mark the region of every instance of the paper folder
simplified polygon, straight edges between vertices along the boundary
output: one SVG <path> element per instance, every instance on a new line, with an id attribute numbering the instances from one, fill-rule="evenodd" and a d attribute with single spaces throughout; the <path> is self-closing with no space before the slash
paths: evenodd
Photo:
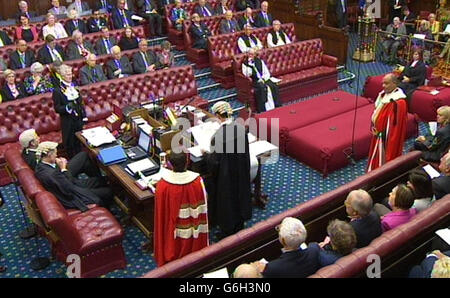
<path id="1" fill-rule="evenodd" d="M 122 162 L 127 160 L 127 157 L 123 148 L 119 145 L 120 146 L 116 146 L 107 148 L 100 150 L 98 157 L 101 162 L 105 165 L 110 165 Z"/>

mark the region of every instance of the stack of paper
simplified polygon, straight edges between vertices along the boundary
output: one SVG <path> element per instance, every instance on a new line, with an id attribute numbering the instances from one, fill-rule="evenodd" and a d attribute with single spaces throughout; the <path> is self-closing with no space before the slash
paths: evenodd
<path id="1" fill-rule="evenodd" d="M 441 176 L 439 175 L 441 174 L 430 165 L 428 164 L 424 166 L 423 169 L 430 177 L 431 179 Z"/>
<path id="2" fill-rule="evenodd" d="M 274 151 L 278 150 L 278 147 L 266 141 L 262 140 L 261 141 L 257 141 L 250 144 L 249 147 L 250 155 L 257 156 L 268 153 L 272 151 Z"/>
<path id="3" fill-rule="evenodd" d="M 96 127 L 89 129 L 83 130 L 82 133 L 83 137 L 87 140 L 88 144 L 92 145 L 92 146 L 96 147 L 100 146 L 104 144 L 108 144 L 113 142 L 117 140 L 116 139 L 106 127 L 102 126 L 100 127 Z"/>
<path id="4" fill-rule="evenodd" d="M 435 232 L 439 237 L 443 239 L 446 243 L 450 245 L 450 229 L 448 228 L 444 228 L 446 229 L 442 229 Z"/>
<path id="5" fill-rule="evenodd" d="M 210 147 L 211 141 L 214 136 L 214 135 L 220 127 L 220 123 L 213 121 L 207 121 L 209 122 L 202 123 L 198 125 L 191 128 L 190 127 L 190 132 L 192 132 L 195 141 L 197 142 L 199 149 L 203 149 L 206 151 L 210 151 Z"/>
<path id="6" fill-rule="evenodd" d="M 139 172 L 144 172 L 153 168 L 157 167 L 157 166 L 151 159 L 147 158 L 128 164 L 127 166 L 130 171 L 134 174 L 138 173 Z"/>

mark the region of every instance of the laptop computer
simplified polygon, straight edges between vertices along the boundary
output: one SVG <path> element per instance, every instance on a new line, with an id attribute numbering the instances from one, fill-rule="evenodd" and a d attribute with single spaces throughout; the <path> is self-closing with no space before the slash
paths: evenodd
<path id="1" fill-rule="evenodd" d="M 146 133 L 141 129 L 139 129 L 139 137 L 137 146 L 127 149 L 126 152 L 127 156 L 132 160 L 136 160 L 141 159 L 147 156 L 148 151 L 149 152 L 151 144 L 151 139 L 150 135 Z"/>

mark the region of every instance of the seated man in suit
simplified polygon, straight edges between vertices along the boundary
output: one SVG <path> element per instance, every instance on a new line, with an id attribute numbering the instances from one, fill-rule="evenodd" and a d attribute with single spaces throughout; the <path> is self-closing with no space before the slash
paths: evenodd
<path id="1" fill-rule="evenodd" d="M 113 8 L 112 11 L 111 16 L 113 23 L 114 29 L 120 29 L 124 28 L 128 26 L 135 26 L 135 23 L 132 18 L 133 14 L 133 12 L 129 10 L 125 9 L 126 0 L 118 0 L 117 5 L 117 7 Z"/>
<path id="2" fill-rule="evenodd" d="M 43 64 L 50 64 L 58 60 L 60 61 L 64 61 L 65 60 L 65 56 L 63 48 L 58 44 L 56 42 L 56 38 L 52 35 L 50 34 L 46 36 L 45 41 L 47 43 L 38 50 L 37 61 L 38 61 Z"/>
<path id="3" fill-rule="evenodd" d="M 291 43 L 291 41 L 286 33 L 282 30 L 281 29 L 281 22 L 278 20 L 274 20 L 273 23 L 273 30 L 270 31 L 267 36 L 267 44 L 269 48 L 289 44 Z"/>
<path id="4" fill-rule="evenodd" d="M 207 0 L 198 0 L 198 4 L 195 8 L 194 11 L 201 17 L 209 17 L 214 15 L 214 11 L 210 4 L 205 1 Z"/>
<path id="5" fill-rule="evenodd" d="M 387 62 L 388 64 L 395 63 L 397 52 L 399 48 L 402 44 L 404 39 L 401 35 L 406 35 L 406 28 L 404 24 L 399 21 L 401 20 L 397 17 L 395 17 L 392 24 L 388 25 L 386 31 L 389 33 L 399 34 L 398 35 L 388 34 L 385 39 L 382 43 L 383 50 L 382 54 L 383 56 L 382 60 Z"/>
<path id="6" fill-rule="evenodd" d="M 436 199 L 440 199 L 446 195 L 450 193 L 450 151 L 442 157 L 440 161 L 439 168 L 441 172 L 441 176 L 437 177 L 432 180 L 433 187 L 433 191 Z"/>
<path id="7" fill-rule="evenodd" d="M 417 19 L 416 15 L 412 12 L 410 10 L 407 6 L 403 6 L 402 9 L 402 21 L 404 24 L 405 25 L 407 34 L 414 34 L 416 30 L 416 19 Z"/>
<path id="8" fill-rule="evenodd" d="M 27 68 L 29 67 L 36 61 L 34 52 L 28 49 L 28 46 L 26 41 L 22 39 L 16 41 L 16 51 L 12 51 L 10 54 L 9 58 L 10 68 L 14 70 L 19 69 Z"/>
<path id="9" fill-rule="evenodd" d="M 127 56 L 121 54 L 121 50 L 119 46 L 113 46 L 111 50 L 112 54 L 112 58 L 106 63 L 106 70 L 108 79 L 112 79 L 125 77 L 134 74 L 133 68 Z"/>
<path id="10" fill-rule="evenodd" d="M 382 234 L 380 218 L 373 209 L 373 202 L 369 193 L 361 189 L 351 191 L 348 195 L 344 203 L 345 205 L 347 214 L 350 219 L 350 224 L 355 231 L 357 239 L 356 248 L 361 248 L 369 245 L 371 241 Z"/>
<path id="11" fill-rule="evenodd" d="M 258 9 L 260 6 L 259 0 L 236 0 L 236 10 L 239 11 L 243 11 L 247 9 L 248 8 L 254 9 Z"/>
<path id="12" fill-rule="evenodd" d="M 10 38 L 6 32 L 2 30 L 0 30 L 0 47 L 6 46 L 7 45 L 11 45 L 12 43 L 11 39 Z"/>
<path id="13" fill-rule="evenodd" d="M 219 4 L 217 4 L 214 10 L 215 11 L 215 15 L 222 15 L 226 14 L 227 11 L 232 9 L 232 7 L 229 7 L 228 4 L 228 0 L 221 0 Z"/>
<path id="14" fill-rule="evenodd" d="M 440 250 L 435 250 L 428 254 L 427 255 L 420 265 L 417 265 L 412 268 L 409 273 L 409 278 L 450 278 L 450 251 L 441 252 Z"/>
<path id="15" fill-rule="evenodd" d="M 36 152 L 40 160 L 37 164 L 35 170 L 35 174 L 37 178 L 49 192 L 53 193 L 65 208 L 74 209 L 78 209 L 83 212 L 88 210 L 88 205 L 92 204 L 96 204 L 103 207 L 108 207 L 112 202 L 114 194 L 110 188 L 102 177 L 91 177 L 87 179 L 80 179 L 77 177 L 81 172 L 81 165 L 73 162 L 68 163 L 66 159 L 57 156 L 57 149 L 58 143 L 52 142 L 43 142 L 39 144 Z"/>
<path id="16" fill-rule="evenodd" d="M 265 1 L 261 3 L 261 12 L 258 13 L 255 17 L 255 23 L 256 27 L 260 28 L 265 27 L 272 26 L 273 19 L 271 15 L 271 14 L 268 13 L 268 3 L 269 2 Z"/>
<path id="17" fill-rule="evenodd" d="M 100 16 L 100 12 L 99 10 L 95 10 L 93 13 L 93 16 L 87 21 L 87 25 L 89 33 L 100 32 L 103 27 L 108 27 L 108 23 L 106 19 L 105 18 Z"/>
<path id="18" fill-rule="evenodd" d="M 75 30 L 72 35 L 72 41 L 70 41 L 66 48 L 66 54 L 67 60 L 73 60 L 83 58 L 88 56 L 88 54 L 92 53 L 96 53 L 91 43 L 87 40 L 83 40 L 83 35 L 80 31 L 76 30 Z"/>
<path id="19" fill-rule="evenodd" d="M 207 49 L 207 38 L 212 35 L 211 31 L 208 28 L 203 22 L 200 22 L 200 16 L 196 13 L 195 12 L 192 16 L 192 24 L 190 28 L 190 32 L 192 37 L 193 37 L 194 42 L 193 44 L 193 48 L 203 49 Z"/>
<path id="20" fill-rule="evenodd" d="M 235 32 L 240 31 L 239 25 L 238 25 L 237 21 L 233 19 L 233 12 L 230 10 L 228 10 L 225 15 L 225 19 L 222 20 L 220 24 L 220 33 L 222 34 L 231 33 Z"/>
<path id="21" fill-rule="evenodd" d="M 253 28 L 249 25 L 245 25 L 244 28 L 244 34 L 239 37 L 237 43 L 238 43 L 238 47 L 241 52 L 241 53 L 245 53 L 249 51 L 251 49 L 259 50 L 263 48 L 263 46 L 261 42 L 256 36 L 252 34 Z"/>
<path id="22" fill-rule="evenodd" d="M 111 13 L 111 12 L 114 7 L 111 0 L 96 0 L 96 2 L 94 4 L 94 10 L 101 10 L 104 12 L 106 12 Z"/>
<path id="23" fill-rule="evenodd" d="M 68 11 L 68 16 L 71 20 L 66 22 L 64 26 L 68 35 L 71 36 L 75 30 L 77 30 L 84 34 L 88 33 L 87 27 L 85 23 L 82 19 L 79 18 L 79 14 L 78 13 L 75 9 L 72 9 Z"/>
<path id="24" fill-rule="evenodd" d="M 153 36 L 163 36 L 162 29 L 162 19 L 161 15 L 158 14 L 157 7 L 155 0 L 138 0 L 137 3 L 138 10 L 138 14 L 142 17 L 147 19 L 149 23 L 150 27 L 150 35 Z"/>
<path id="25" fill-rule="evenodd" d="M 95 45 L 95 50 L 98 55 L 102 55 L 111 54 L 111 48 L 116 45 L 117 45 L 117 41 L 116 40 L 110 33 L 108 27 L 102 27 L 101 32 L 102 30 L 102 36 L 97 41 Z"/>
<path id="26" fill-rule="evenodd" d="M 305 278 L 315 273 L 320 268 L 319 257 L 320 248 L 317 243 L 311 243 L 307 246 L 305 243 L 307 236 L 307 232 L 303 224 L 298 218 L 286 217 L 277 228 L 280 243 L 283 247 L 282 252 L 280 257 L 265 264 L 261 261 L 254 262 L 253 264 L 257 266 L 264 278 Z"/>
<path id="27" fill-rule="evenodd" d="M 30 19 L 37 16 L 36 12 L 30 11 L 29 11 L 28 7 L 28 3 L 25 1 L 19 1 L 18 5 L 19 9 L 15 16 L 15 19 L 19 19 L 19 16 L 22 14 L 24 14 Z"/>
<path id="28" fill-rule="evenodd" d="M 51 0 L 52 8 L 49 9 L 48 12 L 51 13 L 56 16 L 61 15 L 66 15 L 67 13 L 67 9 L 65 6 L 61 6 L 59 0 Z"/>
<path id="29" fill-rule="evenodd" d="M 68 6 L 68 10 L 71 11 L 69 10 L 75 9 L 79 15 L 87 14 L 85 13 L 90 10 L 89 5 L 86 1 L 78 0 L 74 0 L 74 2 Z"/>
<path id="30" fill-rule="evenodd" d="M 153 71 L 157 69 L 157 60 L 156 56 L 154 52 L 150 50 L 148 50 L 148 43 L 146 39 L 142 39 L 139 43 L 139 51 L 133 55 L 132 62 L 133 60 L 133 67 L 134 71 L 136 74 L 140 74 Z"/>
<path id="31" fill-rule="evenodd" d="M 86 61 L 86 65 L 81 68 L 79 72 L 80 79 L 81 85 L 86 85 L 95 83 L 103 81 L 106 81 L 107 79 L 104 73 L 101 65 L 97 65 L 96 62 L 96 55 L 94 54 L 89 54 L 87 57 Z"/>
<path id="32" fill-rule="evenodd" d="M 256 23 L 254 18 L 253 17 L 253 13 L 251 8 L 247 8 L 245 11 L 245 13 L 238 21 L 239 27 L 244 29 L 245 25 L 249 25 L 252 27 L 256 27 Z"/>
<path id="33" fill-rule="evenodd" d="M 124 4 L 123 6 L 125 10 L 129 10 L 130 11 L 134 14 L 136 11 L 134 3 L 134 0 L 124 0 Z M 119 7 L 119 4 L 120 0 L 118 0 L 116 3 L 116 7 Z"/>

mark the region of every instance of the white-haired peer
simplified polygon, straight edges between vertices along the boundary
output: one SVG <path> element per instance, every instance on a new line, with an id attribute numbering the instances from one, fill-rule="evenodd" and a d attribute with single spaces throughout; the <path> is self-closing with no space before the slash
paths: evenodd
<path id="1" fill-rule="evenodd" d="M 268 33 L 267 38 L 267 44 L 269 48 L 274 47 L 285 45 L 291 43 L 291 41 L 286 33 L 282 30 L 281 29 L 281 22 L 278 20 L 274 20 L 273 23 L 273 29 Z"/>
<path id="2" fill-rule="evenodd" d="M 33 95 L 45 93 L 52 92 L 54 88 L 52 83 L 48 77 L 49 76 L 42 75 L 45 69 L 43 65 L 39 62 L 35 62 L 30 66 L 31 75 L 24 80 L 24 86 L 26 91 L 28 95 Z"/>
<path id="3" fill-rule="evenodd" d="M 262 260 L 257 262 L 259 270 L 261 270 L 263 277 L 268 278 L 304 278 L 315 273 L 320 267 L 318 258 L 320 250 L 320 248 L 317 243 L 311 243 L 307 246 L 305 243 L 307 236 L 307 231 L 303 224 L 298 218 L 286 217 L 276 228 L 279 235 L 279 240 L 283 247 L 280 257 L 264 265 L 264 261 Z"/>

